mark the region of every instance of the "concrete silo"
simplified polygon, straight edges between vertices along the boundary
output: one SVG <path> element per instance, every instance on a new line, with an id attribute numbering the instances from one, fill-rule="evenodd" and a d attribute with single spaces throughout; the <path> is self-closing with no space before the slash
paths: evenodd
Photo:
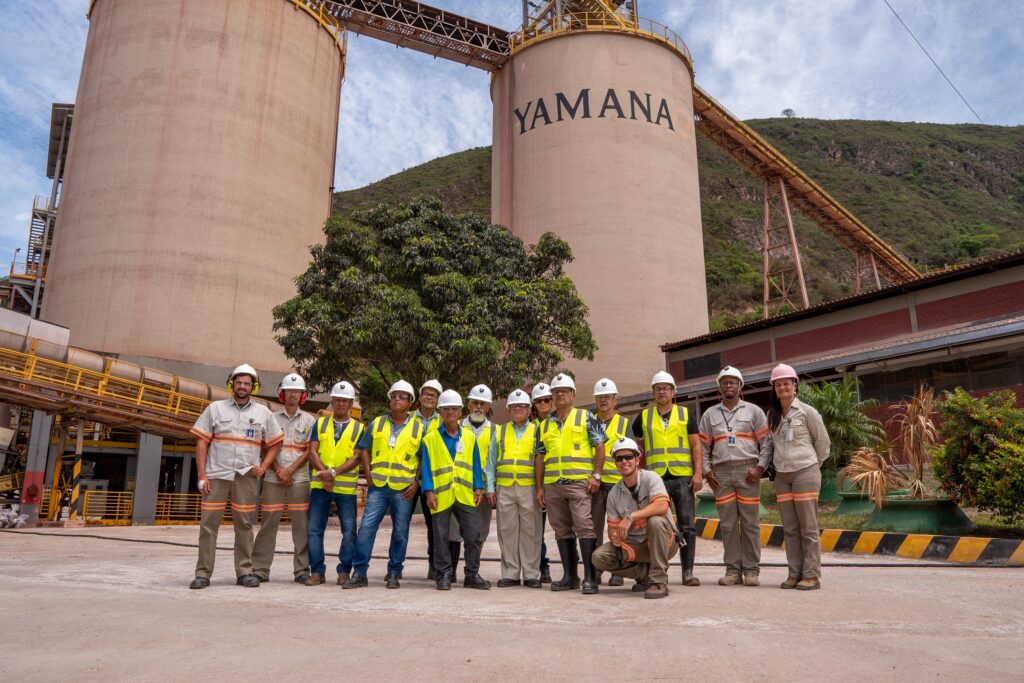
<path id="1" fill-rule="evenodd" d="M 615 379 L 622 395 L 649 391 L 649 378 L 666 363 L 658 345 L 709 331 L 692 98 L 692 66 L 684 44 L 666 29 L 643 21 L 625 29 L 604 24 L 536 34 L 517 44 L 509 61 L 495 75 L 491 88 L 493 104 L 492 221 L 506 225 L 527 243 L 534 243 L 544 231 L 553 231 L 570 243 L 576 260 L 567 268 L 589 308 L 591 325 L 600 348 L 593 363 L 572 363 L 583 402 L 589 399 L 590 386 L 600 375 Z"/>
<path id="2" fill-rule="evenodd" d="M 285 371 L 289 365 L 272 334 L 272 308 L 295 294 L 293 280 L 309 263 L 308 245 L 322 240 L 321 226 L 330 213 L 341 84 L 344 72 L 343 33 L 299 0 L 94 0 L 92 6 L 43 317 L 70 328 L 73 344 L 99 352 L 119 354 L 157 365 L 173 364 L 178 373 L 205 379 L 202 365 L 220 369 L 244 361 L 266 370 Z"/>

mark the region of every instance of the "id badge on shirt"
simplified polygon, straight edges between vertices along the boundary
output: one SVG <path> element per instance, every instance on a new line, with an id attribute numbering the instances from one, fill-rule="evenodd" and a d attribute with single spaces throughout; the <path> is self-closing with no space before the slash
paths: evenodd
<path id="1" fill-rule="evenodd" d="M 730 445 L 735 445 L 736 443 L 736 438 L 734 434 L 730 433 L 729 435 L 728 433 L 727 443 Z"/>
<path id="2" fill-rule="evenodd" d="M 463 453 L 464 448 L 463 447 L 463 443 L 464 442 L 460 441 L 456 443 L 455 449 L 456 453 L 460 453 L 459 454 Z"/>
<path id="3" fill-rule="evenodd" d="M 794 431 L 793 427 L 789 427 L 786 429 L 785 440 L 788 442 L 792 442 L 794 439 Z"/>
<path id="4" fill-rule="evenodd" d="M 397 434 L 392 433 L 389 438 L 389 447 L 393 449 L 396 445 L 397 441 Z"/>

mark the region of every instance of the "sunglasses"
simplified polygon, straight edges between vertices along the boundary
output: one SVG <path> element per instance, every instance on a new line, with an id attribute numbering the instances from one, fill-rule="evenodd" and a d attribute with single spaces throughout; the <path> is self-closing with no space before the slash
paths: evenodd
<path id="1" fill-rule="evenodd" d="M 540 403 L 538 404 L 547 403 L 551 403 L 553 399 L 549 397 L 547 398 L 540 398 L 534 401 L 534 403 Z"/>
<path id="2" fill-rule="evenodd" d="M 630 454 L 626 455 L 617 455 L 613 457 L 616 463 L 624 462 L 635 459 L 637 456 L 634 454 Z"/>

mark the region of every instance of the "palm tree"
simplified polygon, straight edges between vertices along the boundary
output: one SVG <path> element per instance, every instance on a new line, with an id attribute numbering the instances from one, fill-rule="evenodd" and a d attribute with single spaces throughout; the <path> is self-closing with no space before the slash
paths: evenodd
<path id="1" fill-rule="evenodd" d="M 800 399 L 816 408 L 822 417 L 832 442 L 832 455 L 826 467 L 833 471 L 848 464 L 852 453 L 861 448 L 878 446 L 885 438 L 886 434 L 881 422 L 867 416 L 864 411 L 879 404 L 875 399 L 858 399 L 858 379 L 848 375 L 841 380 L 814 385 L 807 385 L 800 388 Z"/>

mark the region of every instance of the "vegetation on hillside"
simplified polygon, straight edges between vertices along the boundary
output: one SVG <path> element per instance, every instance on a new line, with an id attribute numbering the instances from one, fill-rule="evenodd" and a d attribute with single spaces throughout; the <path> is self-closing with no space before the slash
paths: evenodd
<path id="1" fill-rule="evenodd" d="M 750 125 L 887 241 L 925 271 L 1024 246 L 1024 127 L 953 125 L 781 118 L 749 121 Z M 702 137 L 697 137 L 707 278 L 712 329 L 720 329 L 760 315 L 762 261 L 759 248 L 763 217 L 763 184 Z M 385 202 L 401 202 L 422 194 L 438 195 L 447 211 L 490 214 L 490 148 L 477 148 L 437 159 L 357 190 L 336 194 L 335 211 L 346 213 Z M 807 219 L 794 214 L 812 304 L 853 293 L 854 258 Z"/>

